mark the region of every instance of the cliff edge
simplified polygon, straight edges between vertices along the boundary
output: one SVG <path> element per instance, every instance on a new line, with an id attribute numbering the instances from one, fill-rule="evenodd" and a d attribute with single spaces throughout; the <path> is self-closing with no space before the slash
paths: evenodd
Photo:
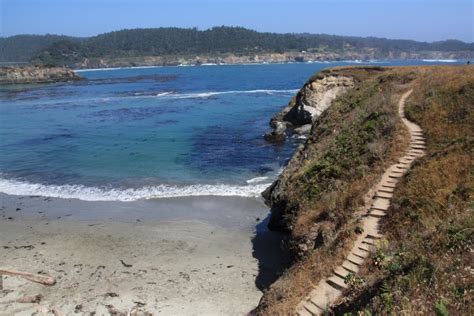
<path id="1" fill-rule="evenodd" d="M 350 273 L 344 278 L 343 297 L 327 309 L 328 314 L 360 313 L 377 314 L 419 313 L 426 314 L 473 314 L 472 275 L 466 268 L 472 258 L 470 252 L 474 240 L 472 208 L 473 178 L 472 158 L 474 141 L 474 112 L 472 108 L 474 97 L 474 72 L 472 66 L 428 66 L 424 67 L 351 67 L 326 70 L 312 77 L 286 107 L 271 120 L 292 128 L 311 124 L 307 142 L 297 150 L 280 176 L 262 195 L 271 209 L 270 229 L 287 232 L 287 246 L 294 255 L 294 262 L 265 293 L 255 311 L 255 315 L 294 315 L 297 306 L 318 283 L 334 274 L 336 268 L 344 263 L 359 236 L 363 235 L 362 221 L 375 194 L 370 190 L 379 182 L 387 168 L 396 163 L 410 142 L 410 137 L 398 114 L 398 102 L 405 91 L 414 90 L 406 102 L 405 115 L 411 121 L 419 125 L 425 133 L 427 154 L 415 163 L 393 192 L 392 204 L 388 208 L 379 228 L 384 237 L 376 243 L 367 258 L 367 265 L 356 274 Z"/>

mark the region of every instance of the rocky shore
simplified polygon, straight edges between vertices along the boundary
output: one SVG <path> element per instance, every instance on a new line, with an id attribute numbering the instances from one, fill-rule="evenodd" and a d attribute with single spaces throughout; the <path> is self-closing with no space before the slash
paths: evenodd
<path id="1" fill-rule="evenodd" d="M 316 52 L 297 51 L 276 53 L 261 53 L 245 55 L 229 53 L 221 54 L 199 55 L 177 55 L 143 56 L 117 57 L 113 58 L 106 57 L 96 58 L 86 58 L 69 66 L 73 68 L 83 69 L 102 68 L 128 67 L 143 66 L 187 66 L 217 64 L 215 65 L 230 64 L 236 65 L 243 64 L 259 64 L 313 62 L 318 62 L 344 60 L 364 60 L 387 59 L 398 59 L 402 60 L 415 59 L 468 59 L 472 58 L 472 53 L 468 52 L 409 52 L 389 53 L 385 56 L 380 56 L 376 54 L 374 50 L 368 49 L 364 52 L 360 52 L 348 50 L 340 53 L 324 51 Z"/>
<path id="2" fill-rule="evenodd" d="M 42 67 L 25 66 L 21 67 L 0 67 L 0 84 L 16 84 L 39 83 L 68 82 L 81 80 L 82 78 L 75 74 L 74 70 L 64 67 Z"/>
<path id="3" fill-rule="evenodd" d="M 344 75 L 342 75 L 328 71 L 324 71 L 313 77 L 301 88 L 297 94 L 282 111 L 276 114 L 270 121 L 271 131 L 264 136 L 267 141 L 274 142 L 279 142 L 284 141 L 288 130 L 290 130 L 294 133 L 307 137 L 311 130 L 312 125 L 322 112 L 327 109 L 333 100 L 348 89 L 354 86 L 354 78 Z"/>

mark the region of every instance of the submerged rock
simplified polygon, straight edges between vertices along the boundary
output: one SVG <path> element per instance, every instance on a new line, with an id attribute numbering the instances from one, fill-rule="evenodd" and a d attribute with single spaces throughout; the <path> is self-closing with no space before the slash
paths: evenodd
<path id="1" fill-rule="evenodd" d="M 285 132 L 287 128 L 285 123 L 280 121 L 275 121 L 274 124 L 274 129 L 270 132 L 265 134 L 264 136 L 265 140 L 270 141 L 268 142 L 273 142 L 277 143 L 282 142 L 286 139 L 286 134 Z"/>

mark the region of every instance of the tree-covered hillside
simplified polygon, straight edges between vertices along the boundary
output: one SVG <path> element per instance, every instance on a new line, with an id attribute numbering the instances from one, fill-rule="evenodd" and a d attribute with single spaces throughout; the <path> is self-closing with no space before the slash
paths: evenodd
<path id="1" fill-rule="evenodd" d="M 24 62 L 29 60 L 40 51 L 62 40 L 71 41 L 69 40 L 80 42 L 81 38 L 75 38 L 59 35 L 51 35 L 18 35 L 4 38 L 0 37 L 0 62 Z"/>
<path id="2" fill-rule="evenodd" d="M 222 26 L 206 30 L 175 28 L 134 29 L 111 32 L 87 38 L 76 38 L 63 36 L 49 35 L 42 36 L 24 35 L 5 38 L 0 38 L 0 61 L 6 62 L 31 61 L 44 64 L 72 64 L 88 58 L 111 58 L 145 56 L 183 55 L 198 54 L 217 54 L 232 53 L 241 55 L 255 53 L 279 53 L 293 51 L 306 51 L 316 53 L 338 52 L 347 51 L 361 52 L 369 50 L 373 51 L 377 58 L 389 57 L 390 53 L 433 51 L 445 52 L 450 51 L 474 51 L 474 44 L 453 40 L 430 43 L 407 40 L 393 40 L 370 37 L 366 38 L 316 34 L 290 34 L 262 33 L 240 27 L 226 27 Z"/>

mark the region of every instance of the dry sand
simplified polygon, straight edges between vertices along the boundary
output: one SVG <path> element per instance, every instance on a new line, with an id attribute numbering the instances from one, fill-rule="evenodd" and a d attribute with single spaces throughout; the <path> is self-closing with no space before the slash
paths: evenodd
<path id="1" fill-rule="evenodd" d="M 0 195 L 0 266 L 30 272 L 47 274 L 58 278 L 55 286 L 44 286 L 12 276 L 3 276 L 3 289 L 0 293 L 0 315 L 31 315 L 41 305 L 47 309 L 57 306 L 67 315 L 109 315 L 116 311 L 125 313 L 136 310 L 141 314 L 145 311 L 158 315 L 244 315 L 257 305 L 261 295 L 256 283 L 261 287 L 271 276 L 278 257 L 278 236 L 263 230 L 255 238 L 255 225 L 264 226 L 260 219 L 266 216 L 268 210 L 256 199 L 206 197 L 126 203 L 111 202 L 106 203 Z M 21 296 L 43 294 L 40 304 L 6 303 Z M 174 208 L 175 215 L 160 209 Z M 191 210 L 197 212 L 193 217 Z"/>

